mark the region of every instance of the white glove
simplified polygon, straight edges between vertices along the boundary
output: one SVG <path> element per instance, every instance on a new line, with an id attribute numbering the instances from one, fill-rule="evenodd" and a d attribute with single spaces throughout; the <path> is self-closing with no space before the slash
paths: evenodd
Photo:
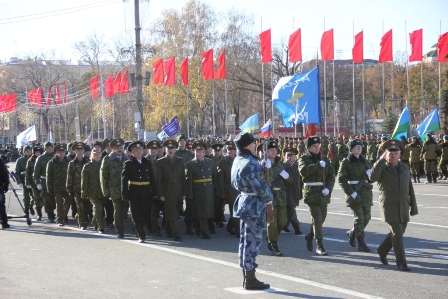
<path id="1" fill-rule="evenodd" d="M 279 175 L 284 179 L 285 179 L 285 180 L 289 178 L 289 173 L 284 170 L 282 170 Z"/>
<path id="2" fill-rule="evenodd" d="M 322 194 L 325 196 L 329 194 L 329 190 L 326 188 L 322 190 Z"/>
<path id="3" fill-rule="evenodd" d="M 27 188 L 31 189 L 33 187 L 30 185 L 26 185 Z"/>
<path id="4" fill-rule="evenodd" d="M 38 190 L 42 190 L 42 185 L 41 184 L 37 184 L 37 186 L 36 186 Z"/>
<path id="5" fill-rule="evenodd" d="M 325 160 L 324 162 L 323 160 L 319 162 L 321 167 L 324 168 L 325 168 L 326 165 Z"/>
<path id="6" fill-rule="evenodd" d="M 21 189 L 23 188 L 23 184 L 21 183 L 17 185 L 19 186 L 18 187 Z"/>
<path id="7" fill-rule="evenodd" d="M 266 159 L 262 160 L 261 166 L 264 167 L 268 168 L 269 170 L 272 166 L 272 164 L 270 160 L 269 159 Z"/>
<path id="8" fill-rule="evenodd" d="M 351 195 L 351 196 L 354 200 L 357 196 L 357 192 L 353 192 Z"/>
<path id="9" fill-rule="evenodd" d="M 370 176 L 371 170 L 372 169 L 367 169 L 365 173 L 369 176 Z"/>

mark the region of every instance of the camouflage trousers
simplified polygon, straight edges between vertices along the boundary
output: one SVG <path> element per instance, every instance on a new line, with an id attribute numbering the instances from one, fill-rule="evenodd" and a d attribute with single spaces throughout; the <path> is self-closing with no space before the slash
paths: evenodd
<path id="1" fill-rule="evenodd" d="M 83 199 L 79 197 L 75 197 L 75 200 L 77 208 L 77 214 L 78 226 L 81 227 L 87 227 L 88 223 L 88 219 L 87 216 L 90 210 L 90 203 L 88 199 Z"/>
<path id="2" fill-rule="evenodd" d="M 448 175 L 447 167 L 448 163 L 448 160 L 443 160 L 441 158 L 438 166 L 439 173 L 441 173 L 446 176 Z"/>
<path id="3" fill-rule="evenodd" d="M 124 201 L 120 198 L 116 199 L 112 199 L 114 207 L 114 224 L 117 234 L 124 234 L 124 221 L 127 216 L 129 208 L 129 202 Z"/>
<path id="4" fill-rule="evenodd" d="M 106 203 L 107 198 L 90 198 L 90 201 L 93 206 L 94 210 L 94 216 L 92 220 L 92 224 L 95 228 L 97 230 L 104 230 L 104 214 L 103 216 L 104 211 L 104 207 Z"/>
<path id="5" fill-rule="evenodd" d="M 64 223 L 64 219 L 67 215 L 71 203 L 71 199 L 68 192 L 57 192 L 59 193 L 55 193 L 56 209 L 56 223 Z"/>
<path id="6" fill-rule="evenodd" d="M 420 163 L 411 163 L 411 171 L 412 175 L 419 175 L 420 173 Z"/>
<path id="7" fill-rule="evenodd" d="M 23 195 L 23 204 L 25 208 L 25 209 L 30 207 L 31 203 L 31 197 L 32 189 L 30 188 L 28 188 L 24 185 L 23 189 L 22 187 Z"/>
<path id="8" fill-rule="evenodd" d="M 262 233 L 265 223 L 257 220 L 245 219 L 247 220 L 240 219 L 240 233 L 239 256 L 239 264 L 242 269 L 246 271 L 253 271 L 257 266 L 256 262 L 256 258 L 260 251 L 262 240 Z"/>
<path id="9" fill-rule="evenodd" d="M 270 223 L 267 224 L 267 231 L 268 241 L 271 242 L 276 242 L 278 241 L 278 237 L 282 229 L 286 226 L 287 222 L 287 208 L 286 206 L 282 206 L 274 205 L 273 208 L 274 217 L 274 221 Z"/>
<path id="10" fill-rule="evenodd" d="M 310 232 L 314 235 L 315 239 L 323 239 L 323 234 L 322 230 L 323 224 L 326 218 L 327 212 L 327 205 L 308 204 L 309 212 L 310 210 L 312 220 L 312 224 L 310 230 Z"/>
<path id="11" fill-rule="evenodd" d="M 47 214 L 52 214 L 56 208 L 56 202 L 54 196 L 55 195 L 50 194 L 47 189 L 46 182 L 44 179 L 42 182 L 42 189 L 40 194 L 43 200 L 44 207 Z"/>
<path id="12" fill-rule="evenodd" d="M 371 218 L 371 207 L 364 207 L 358 206 L 360 207 L 351 207 L 352 211 L 354 215 L 354 231 L 356 236 L 364 236 L 364 230 L 365 228 L 368 224 Z"/>
<path id="13" fill-rule="evenodd" d="M 38 189 L 37 189 L 36 185 L 32 185 L 32 190 L 31 197 L 32 199 L 30 203 L 31 205 L 33 204 L 37 207 L 35 208 L 39 208 L 43 207 L 43 201 L 41 195 L 41 191 Z"/>
<path id="14" fill-rule="evenodd" d="M 437 173 L 437 161 L 435 160 L 425 160 L 424 163 L 424 169 L 426 174 L 429 175 L 427 174 Z"/>

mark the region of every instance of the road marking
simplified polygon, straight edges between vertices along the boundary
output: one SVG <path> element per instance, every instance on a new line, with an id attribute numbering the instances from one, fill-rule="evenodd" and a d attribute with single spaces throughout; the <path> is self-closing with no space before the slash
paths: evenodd
<path id="1" fill-rule="evenodd" d="M 415 193 L 415 195 L 431 196 L 446 197 L 448 197 L 448 195 L 442 194 L 429 194 Z M 343 190 L 340 188 L 333 188 L 333 190 Z M 373 189 L 371 190 L 374 192 L 379 192 L 379 190 Z M 447 187 L 445 186 L 439 186 L 442 187 Z"/>

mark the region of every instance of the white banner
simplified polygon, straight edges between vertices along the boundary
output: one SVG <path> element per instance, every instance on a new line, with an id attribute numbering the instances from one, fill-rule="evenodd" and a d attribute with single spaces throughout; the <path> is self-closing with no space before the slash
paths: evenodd
<path id="1" fill-rule="evenodd" d="M 16 148 L 20 148 L 24 145 L 28 144 L 29 141 L 36 141 L 37 139 L 35 125 L 34 125 L 21 132 L 17 137 L 17 141 Z"/>

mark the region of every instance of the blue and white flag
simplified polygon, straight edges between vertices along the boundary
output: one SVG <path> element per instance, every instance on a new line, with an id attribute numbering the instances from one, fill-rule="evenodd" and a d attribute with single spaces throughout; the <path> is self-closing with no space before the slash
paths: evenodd
<path id="1" fill-rule="evenodd" d="M 293 123 L 299 123 L 316 124 L 321 122 L 320 86 L 319 85 L 319 69 L 317 65 L 315 68 L 308 72 L 292 76 L 284 77 L 279 80 L 272 94 L 273 103 L 282 114 L 283 121 L 286 127 L 291 127 Z"/>
<path id="2" fill-rule="evenodd" d="M 158 139 L 161 141 L 166 138 L 168 137 L 164 131 L 162 131 L 158 134 L 157 135 Z"/>
<path id="3" fill-rule="evenodd" d="M 37 140 L 37 136 L 36 132 L 35 125 L 34 125 L 21 132 L 17 137 L 17 141 L 16 148 L 20 148 L 24 145 L 26 145 L 31 141 L 35 141 Z"/>
<path id="4" fill-rule="evenodd" d="M 180 132 L 180 126 L 178 118 L 178 116 L 175 116 L 171 121 L 162 127 L 162 129 L 165 133 L 166 135 L 170 137 Z"/>
<path id="5" fill-rule="evenodd" d="M 255 114 L 251 116 L 241 125 L 238 127 L 244 132 L 251 132 L 259 129 L 259 124 L 258 113 Z"/>

